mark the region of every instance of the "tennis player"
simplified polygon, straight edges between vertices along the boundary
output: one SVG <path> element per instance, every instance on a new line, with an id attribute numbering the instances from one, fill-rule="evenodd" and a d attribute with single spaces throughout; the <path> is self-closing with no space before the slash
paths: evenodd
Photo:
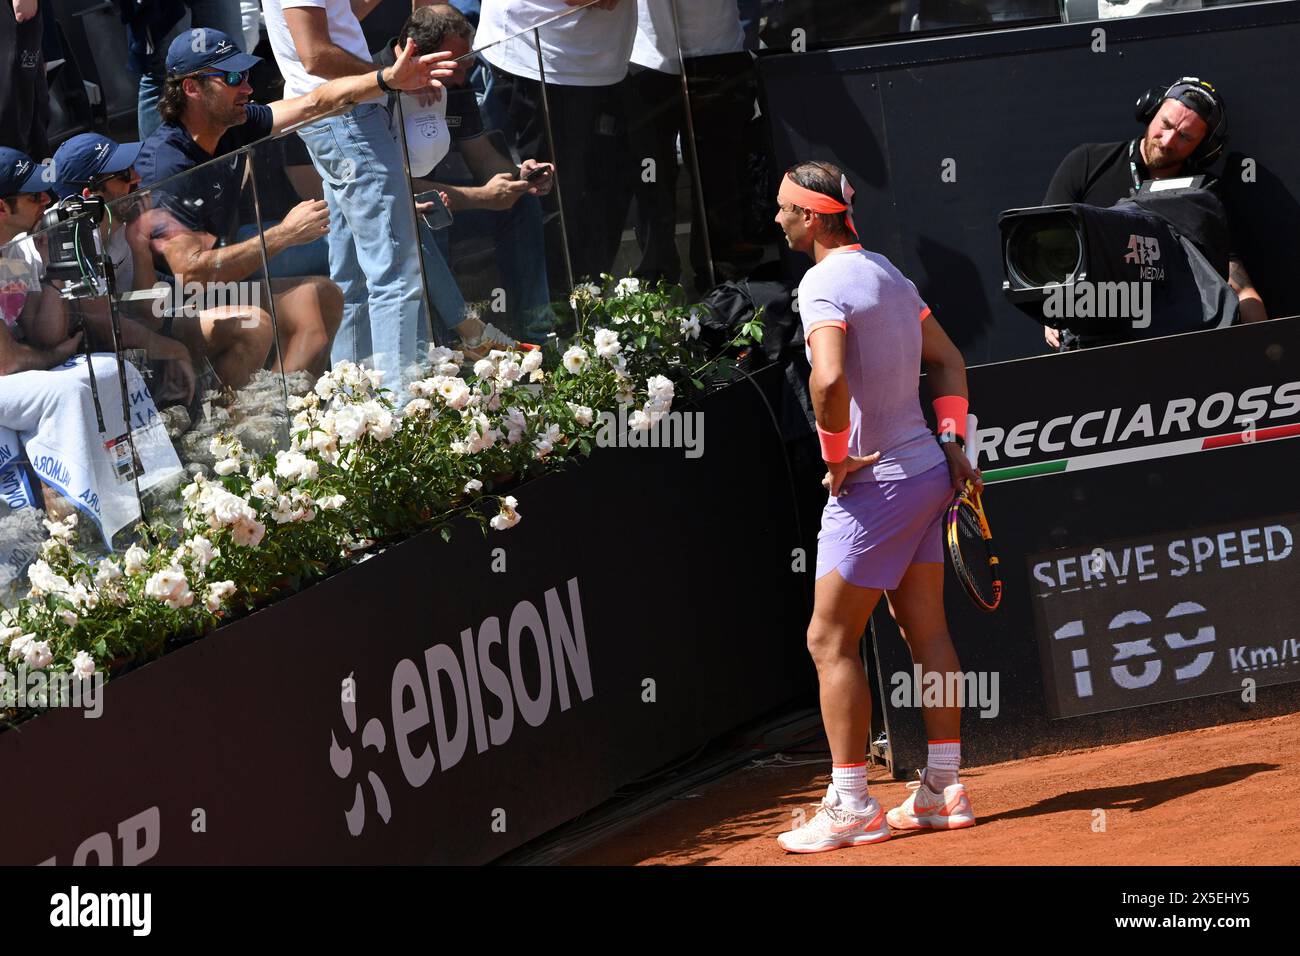
<path id="1" fill-rule="evenodd" d="M 803 162 L 789 169 L 780 185 L 777 220 L 791 249 L 811 255 L 815 263 L 800 282 L 798 301 L 811 368 L 810 387 L 827 473 L 823 483 L 829 490 L 818 541 L 814 610 L 806 639 L 819 676 L 821 712 L 833 759 L 831 784 L 814 818 L 777 839 L 786 851 L 810 853 L 885 841 L 896 829 L 956 829 L 976 822 L 964 786 L 958 781 L 960 707 L 928 707 L 922 712 L 929 740 L 927 765 L 906 801 L 886 814 L 868 791 L 866 756 L 871 717 L 871 694 L 859 653 L 859 641 L 883 592 L 915 662 L 927 673 L 960 670 L 944 617 L 942 520 L 955 492 L 969 480 L 982 483 L 964 453 L 967 394 L 964 361 L 912 284 L 887 258 L 860 246 L 851 213 L 853 192 L 841 170 L 825 162 Z M 927 372 L 939 424 L 937 437 L 927 427 L 918 396 L 921 367 Z"/>

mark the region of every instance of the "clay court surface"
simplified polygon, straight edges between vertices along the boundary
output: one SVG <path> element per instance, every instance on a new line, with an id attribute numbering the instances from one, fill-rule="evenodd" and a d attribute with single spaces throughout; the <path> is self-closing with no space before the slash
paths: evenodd
<path id="1" fill-rule="evenodd" d="M 567 862 L 577 864 L 853 865 L 1295 865 L 1300 857 L 1300 713 L 1186 732 L 1137 742 L 966 769 L 962 772 L 979 822 L 976 827 L 950 832 L 921 831 L 896 835 L 886 843 L 811 855 L 787 855 L 774 842 L 801 806 L 810 818 L 829 781 L 829 758 L 805 766 L 773 765 L 747 768 L 676 799 Z M 890 780 L 884 768 L 872 769 L 871 793 L 888 808 L 907 797 L 905 783 Z"/>

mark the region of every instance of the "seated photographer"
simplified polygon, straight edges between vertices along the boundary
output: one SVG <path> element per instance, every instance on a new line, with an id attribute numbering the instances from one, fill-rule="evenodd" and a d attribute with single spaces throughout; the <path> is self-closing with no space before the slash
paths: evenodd
<path id="1" fill-rule="evenodd" d="M 53 184 L 49 167 L 37 164 L 24 154 L 8 147 L 0 147 L 0 325 L 0 376 L 30 370 L 49 369 L 66 361 L 80 346 L 81 333 L 68 335 L 68 318 L 58 291 L 44 281 L 44 269 L 38 246 L 42 240 L 29 238 L 27 234 L 36 230 L 50 201 Z"/>
<path id="2" fill-rule="evenodd" d="M 266 311 L 254 305 L 226 305 L 198 310 L 191 314 L 169 315 L 165 302 L 156 299 L 122 306 L 121 341 L 124 348 L 144 348 L 150 360 L 161 362 L 163 380 L 155 390 L 158 404 L 190 403 L 194 396 L 196 363 L 208 359 L 222 383 L 240 389 L 263 364 L 272 343 L 272 323 Z M 151 289 L 158 285 L 150 239 L 153 221 L 149 195 L 143 194 L 131 203 L 125 200 L 139 188 L 140 178 L 133 166 L 141 144 L 120 144 L 93 132 L 72 137 L 59 147 L 54 156 L 60 191 L 66 195 L 96 196 L 113 205 L 98 227 L 102 244 L 113 264 L 118 293 Z M 81 308 L 99 346 L 111 343 L 108 305 L 101 299 L 89 299 Z"/>
<path id="3" fill-rule="evenodd" d="M 136 462 L 140 488 L 146 488 L 180 472 L 179 460 L 158 423 L 157 409 L 137 370 L 127 362 L 120 370 L 126 376 L 135 458 L 128 453 L 126 414 L 118 390 L 119 361 L 111 354 L 81 355 L 83 332 L 69 335 L 70 309 L 45 272 L 55 270 L 56 258 L 48 256 L 47 236 L 38 232 L 53 181 L 51 167 L 35 165 L 26 155 L 0 148 L 0 339 L 0 483 L 10 510 L 41 505 L 27 477 L 29 470 L 40 480 L 45 508 L 61 516 L 75 507 L 87 513 L 107 542 L 141 517 L 134 482 L 124 480 Z"/>
<path id="4" fill-rule="evenodd" d="M 1186 76 L 1167 88 L 1153 88 L 1138 101 L 1137 119 L 1147 125 L 1143 136 L 1128 141 L 1076 146 L 1061 162 L 1051 180 L 1042 205 L 1080 203 L 1106 208 L 1134 194 L 1143 181 L 1204 174 L 1220 155 L 1228 137 L 1225 100 L 1209 82 Z M 1242 322 L 1267 320 L 1266 309 L 1238 254 L 1229 253 L 1228 280 L 1239 301 Z M 1071 335 L 1049 327 L 1045 329 L 1045 341 L 1054 349 L 1071 347 Z M 1218 194 L 1216 177 L 1209 176 L 1205 187 Z"/>
<path id="5" fill-rule="evenodd" d="M 556 323 L 550 302 L 540 198 L 554 187 L 553 165 L 527 159 L 518 167 L 492 143 L 474 94 L 467 84 L 474 28 L 465 16 L 447 3 L 418 7 L 407 20 L 398 37 L 388 43 L 375 62 L 392 63 L 391 47 L 413 40 L 421 53 L 444 51 L 459 59 L 452 64 L 453 74 L 443 81 L 446 89 L 417 96 L 404 95 L 402 105 L 412 177 L 430 176 L 453 148 L 462 156 L 477 185 L 464 185 L 415 179 L 418 189 L 440 191 L 453 217 L 451 227 L 434 230 L 422 225 L 421 232 L 430 297 L 445 326 L 462 313 L 463 301 L 445 264 L 450 261 L 451 240 L 474 236 L 490 236 L 505 295 L 506 314 L 512 321 L 511 332 L 524 341 L 540 345 Z M 418 206 L 421 214 L 433 211 L 433 202 Z M 512 346 L 513 338 L 497 335 Z"/>

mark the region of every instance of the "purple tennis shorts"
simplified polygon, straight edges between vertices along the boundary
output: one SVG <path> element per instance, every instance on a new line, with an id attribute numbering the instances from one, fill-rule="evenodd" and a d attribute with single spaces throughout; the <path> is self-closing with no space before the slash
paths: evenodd
<path id="1" fill-rule="evenodd" d="M 943 518 L 954 494 L 946 462 L 914 477 L 895 481 L 859 481 L 848 486 L 838 498 L 830 497 L 825 505 L 818 541 L 816 572 L 817 579 L 836 569 L 847 582 L 858 587 L 895 590 L 911 563 L 943 562 Z"/>

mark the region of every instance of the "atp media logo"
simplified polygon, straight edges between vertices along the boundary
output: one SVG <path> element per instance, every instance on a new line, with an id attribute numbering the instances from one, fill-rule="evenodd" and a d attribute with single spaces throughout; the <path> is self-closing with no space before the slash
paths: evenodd
<path id="1" fill-rule="evenodd" d="M 360 836 L 372 820 L 368 808 L 379 818 L 377 826 L 389 824 L 394 815 L 389 790 L 379 772 L 384 771 L 393 782 L 393 754 L 407 786 L 416 790 L 428 784 L 435 770 L 449 771 L 466 758 L 472 737 L 475 755 L 506 745 L 517 726 L 517 717 L 530 727 L 539 729 L 553 713 L 591 699 L 594 693 L 577 578 L 567 580 L 568 610 L 557 588 L 545 590 L 540 607 L 527 599 L 517 602 L 505 621 L 496 615 L 460 632 L 458 646 L 438 642 L 425 649 L 419 661 L 404 657 L 393 666 L 387 695 L 373 693 L 368 685 L 361 698 L 353 672 L 341 681 L 340 710 L 347 733 L 342 744 L 335 729 L 330 734 L 329 765 L 336 778 L 353 783 L 351 805 L 341 813 L 350 836 Z M 387 699 L 388 707 L 361 723 L 358 702 Z"/>

